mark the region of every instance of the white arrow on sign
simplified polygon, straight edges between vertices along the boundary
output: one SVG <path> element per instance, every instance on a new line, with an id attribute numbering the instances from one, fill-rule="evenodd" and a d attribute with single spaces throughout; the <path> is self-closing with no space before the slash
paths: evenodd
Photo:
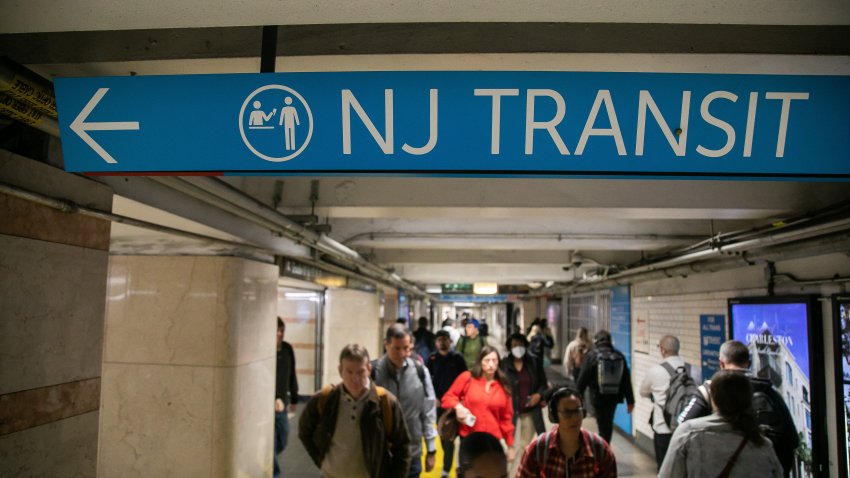
<path id="1" fill-rule="evenodd" d="M 71 124 L 70 128 L 103 159 L 106 163 L 117 163 L 117 161 L 98 144 L 86 131 L 122 130 L 140 130 L 140 122 L 94 122 L 86 123 L 85 120 L 98 103 L 108 91 L 108 88 L 100 88 L 94 95 Z"/>

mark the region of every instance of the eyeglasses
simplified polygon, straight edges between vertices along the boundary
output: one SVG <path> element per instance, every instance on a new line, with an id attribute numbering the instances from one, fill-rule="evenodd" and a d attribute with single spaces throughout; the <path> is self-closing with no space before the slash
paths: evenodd
<path id="1" fill-rule="evenodd" d="M 575 409 L 566 409 L 557 411 L 558 415 L 565 419 L 569 419 L 581 416 L 583 416 L 584 411 L 584 407 L 579 407 Z"/>

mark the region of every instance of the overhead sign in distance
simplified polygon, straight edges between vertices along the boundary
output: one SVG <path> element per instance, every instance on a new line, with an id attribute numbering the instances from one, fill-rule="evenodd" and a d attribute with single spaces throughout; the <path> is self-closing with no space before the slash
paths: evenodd
<path id="1" fill-rule="evenodd" d="M 65 163 L 68 171 L 93 173 L 202 172 L 213 174 L 280 174 L 321 173 L 611 176 L 615 177 L 850 178 L 850 76 L 814 76 L 644 73 L 536 72 L 339 72 L 86 78 L 59 78 L 55 82 Z"/>

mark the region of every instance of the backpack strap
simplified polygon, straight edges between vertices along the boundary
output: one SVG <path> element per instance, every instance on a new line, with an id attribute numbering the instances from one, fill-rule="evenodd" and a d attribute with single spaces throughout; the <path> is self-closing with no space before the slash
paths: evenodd
<path id="1" fill-rule="evenodd" d="M 425 375 L 424 366 L 417 361 L 415 359 L 414 362 L 417 372 L 420 381 L 423 387 L 423 391 L 427 390 L 426 389 L 425 382 Z"/>
<path id="2" fill-rule="evenodd" d="M 698 389 L 700 393 L 704 400 L 708 403 L 710 403 L 710 394 L 709 389 L 711 381 L 712 380 L 706 380 L 705 382 L 698 387 Z"/>
<path id="3" fill-rule="evenodd" d="M 334 387 L 333 385 L 327 385 L 322 388 L 318 394 L 318 400 L 317 405 L 319 416 L 321 416 L 324 412 L 326 405 L 328 399 L 330 394 Z"/>
<path id="4" fill-rule="evenodd" d="M 718 478 L 727 478 L 729 475 L 741 452 L 748 441 L 748 437 L 745 436 L 740 443 L 738 447 L 733 455 L 729 460 L 724 468 L 718 476 Z"/>
<path id="5" fill-rule="evenodd" d="M 549 449 L 549 443 L 551 432 L 545 432 L 538 440 L 535 446 L 535 461 L 537 462 L 541 476 L 543 476 L 545 465 L 548 459 Z M 543 445 L 542 450 L 541 449 L 541 444 Z M 542 462 L 541 459 L 541 453 L 542 455 Z"/>
<path id="6" fill-rule="evenodd" d="M 675 369 L 667 362 L 665 361 L 660 364 L 668 373 L 671 377 L 675 375 Z"/>
<path id="7" fill-rule="evenodd" d="M 379 398 L 380 406 L 382 413 L 383 426 L 386 438 L 390 438 L 393 427 L 393 417 L 392 408 L 389 395 L 386 389 L 377 385 L 376 387 L 377 394 Z M 392 447 L 392 442 L 388 440 L 388 446 Z"/>

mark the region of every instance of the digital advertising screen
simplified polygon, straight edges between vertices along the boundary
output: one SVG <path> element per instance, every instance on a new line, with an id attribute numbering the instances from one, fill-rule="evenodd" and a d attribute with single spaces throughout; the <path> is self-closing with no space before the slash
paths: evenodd
<path id="1" fill-rule="evenodd" d="M 821 440 L 818 435 L 826 432 L 818 429 L 822 410 L 817 399 L 819 387 L 823 387 L 822 368 L 811 366 L 818 363 L 815 352 L 820 348 L 813 344 L 821 343 L 812 335 L 815 330 L 812 326 L 816 302 L 810 296 L 795 297 L 769 297 L 729 299 L 730 326 L 732 338 L 748 345 L 751 359 L 751 371 L 758 377 L 770 380 L 774 388 L 784 399 L 793 418 L 797 431 L 802 436 L 801 444 L 795 455 L 797 476 L 818 476 L 814 464 L 819 463 L 817 451 Z"/>
<path id="2" fill-rule="evenodd" d="M 840 476 L 845 478 L 850 476 L 850 453 L 847 448 L 850 441 L 850 295 L 840 296 L 833 297 L 833 326 L 835 366 L 836 392 L 836 404 L 838 409 L 836 415 L 838 422 L 837 432 L 838 436 L 838 452 Z"/>

